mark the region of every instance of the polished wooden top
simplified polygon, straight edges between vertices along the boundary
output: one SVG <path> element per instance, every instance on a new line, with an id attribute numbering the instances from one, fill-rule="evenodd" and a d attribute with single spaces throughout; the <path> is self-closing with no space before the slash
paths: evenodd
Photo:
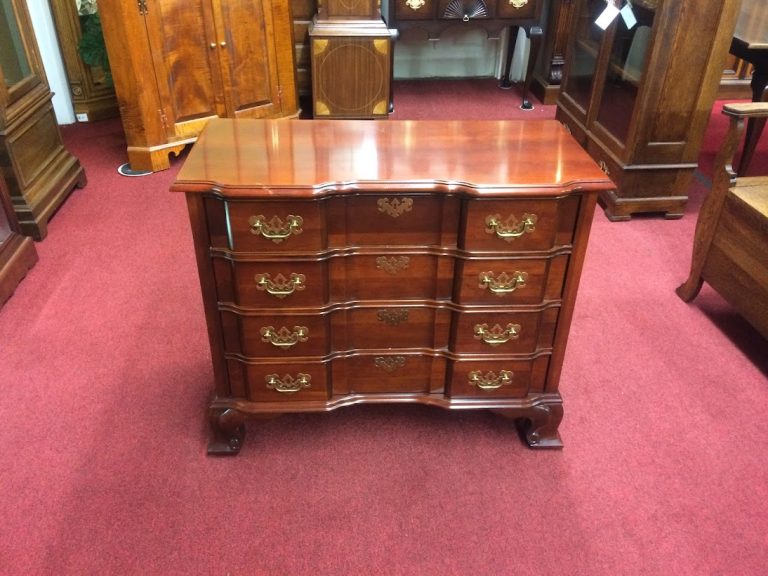
<path id="1" fill-rule="evenodd" d="M 742 0 L 741 10 L 734 34 L 735 38 L 747 45 L 748 49 L 768 49 L 768 2 L 765 0 Z"/>
<path id="2" fill-rule="evenodd" d="M 222 190 L 226 195 L 312 197 L 342 192 L 380 192 L 394 189 L 431 192 L 461 192 L 472 195 L 531 194 L 557 195 L 569 190 L 587 188 L 594 190 L 612 189 L 614 185 L 558 121 L 549 120 L 513 121 L 277 120 L 212 119 L 191 150 L 171 190 L 188 192 L 209 192 L 212 188 Z"/>

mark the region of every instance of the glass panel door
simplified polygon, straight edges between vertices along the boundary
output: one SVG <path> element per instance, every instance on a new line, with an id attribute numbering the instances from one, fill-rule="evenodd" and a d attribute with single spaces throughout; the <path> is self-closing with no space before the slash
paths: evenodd
<path id="1" fill-rule="evenodd" d="M 642 81 L 651 41 L 652 30 L 655 13 L 655 2 L 636 0 L 632 5 L 638 23 L 629 30 L 623 18 L 619 16 L 613 24 L 616 28 L 606 72 L 606 76 L 596 121 L 621 142 L 626 142 L 638 94 Z"/>
<path id="2" fill-rule="evenodd" d="M 6 87 L 14 86 L 32 74 L 30 63 L 25 48 L 19 28 L 17 17 L 11 0 L 0 0 L 0 62 Z"/>
<path id="3" fill-rule="evenodd" d="M 576 103 L 586 111 L 589 105 L 599 52 L 604 33 L 594 22 L 605 7 L 605 0 L 583 0 L 580 5 L 577 15 L 576 36 L 571 57 L 569 73 L 564 90 Z"/>

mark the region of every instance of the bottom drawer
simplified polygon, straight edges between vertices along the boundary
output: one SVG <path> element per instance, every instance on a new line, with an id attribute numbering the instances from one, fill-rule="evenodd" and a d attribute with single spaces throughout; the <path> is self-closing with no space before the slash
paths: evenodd
<path id="1" fill-rule="evenodd" d="M 329 399 L 328 386 L 328 364 L 323 362 L 305 363 L 273 363 L 263 362 L 250 364 L 235 360 L 228 360 L 231 392 L 233 396 L 246 398 L 252 401 L 263 402 L 281 402 L 319 400 Z"/>
<path id="2" fill-rule="evenodd" d="M 532 360 L 459 360 L 452 363 L 449 369 L 447 395 L 453 398 L 498 398 L 523 397 L 532 391 L 543 391 L 550 355 L 544 355 Z"/>
<path id="3" fill-rule="evenodd" d="M 415 354 L 393 353 L 363 354 L 333 361 L 332 373 L 333 382 L 332 386 L 334 395 L 358 394 L 421 393 L 441 392 L 444 388 L 446 369 L 446 358 Z"/>

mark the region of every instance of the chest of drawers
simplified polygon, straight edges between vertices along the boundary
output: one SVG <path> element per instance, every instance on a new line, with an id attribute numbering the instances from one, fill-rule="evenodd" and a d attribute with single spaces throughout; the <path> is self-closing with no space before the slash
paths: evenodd
<path id="1" fill-rule="evenodd" d="M 190 153 L 171 190 L 186 193 L 211 346 L 215 383 L 207 414 L 213 431 L 208 453 L 231 454 L 241 449 L 246 419 L 293 412 L 324 411 L 363 402 L 415 402 L 453 409 L 491 409 L 519 421 L 528 444 L 535 447 L 558 447 L 562 404 L 558 384 L 597 192 L 613 185 L 556 121 L 328 121 L 212 120 Z"/>

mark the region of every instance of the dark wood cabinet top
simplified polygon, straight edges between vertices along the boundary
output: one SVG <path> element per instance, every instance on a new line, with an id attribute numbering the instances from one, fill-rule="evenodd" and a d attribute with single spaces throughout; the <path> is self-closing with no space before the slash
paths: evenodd
<path id="1" fill-rule="evenodd" d="M 380 192 L 392 189 L 430 192 L 461 193 L 480 196 L 509 195 L 556 195 L 577 189 L 606 190 L 615 186 L 559 122 L 547 120 L 515 121 L 455 121 L 279 120 L 211 119 L 190 152 L 171 190 L 187 192 L 208 192 L 216 188 L 228 196 L 268 197 L 277 195 L 299 198 L 349 192 Z"/>

